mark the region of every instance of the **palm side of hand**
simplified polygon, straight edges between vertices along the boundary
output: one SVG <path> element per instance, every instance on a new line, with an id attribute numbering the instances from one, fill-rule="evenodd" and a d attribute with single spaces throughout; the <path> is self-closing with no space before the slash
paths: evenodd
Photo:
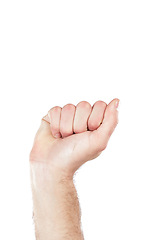
<path id="1" fill-rule="evenodd" d="M 89 160 L 96 158 L 106 148 L 108 141 L 118 122 L 118 114 L 115 103 L 117 102 L 117 99 L 113 99 L 108 106 L 103 104 L 105 102 L 98 102 L 97 107 L 95 103 L 91 109 L 84 109 L 84 116 L 86 125 L 80 128 L 80 125 L 83 120 L 83 114 L 75 114 L 76 111 L 69 112 L 64 111 L 65 114 L 60 114 L 58 119 L 55 113 L 55 108 L 52 108 L 48 113 L 48 115 L 42 118 L 40 127 L 37 132 L 35 137 L 33 146 L 30 155 L 30 161 L 39 162 L 48 164 L 58 171 L 62 171 L 69 175 L 73 175 L 76 170 L 84 163 Z M 76 129 L 77 133 L 74 134 L 73 130 L 76 120 L 79 130 Z M 55 133 L 60 133 L 59 138 L 54 137 Z M 80 110 L 80 106 L 79 105 L 79 111 L 83 112 L 83 103 Z M 72 130 L 69 131 L 69 124 L 72 125 Z M 67 120 L 72 114 L 73 117 L 67 122 Z M 67 128 L 68 123 L 68 128 L 65 132 L 65 123 Z M 54 109 L 54 114 L 50 113 Z M 97 123 L 96 123 L 95 119 L 98 119 Z M 67 112 L 69 117 L 67 119 Z M 57 121 L 59 124 L 57 128 Z M 99 111 L 98 108 L 98 103 L 99 105 Z M 56 109 L 57 114 L 58 116 L 58 112 Z M 103 124 L 98 124 L 101 122 Z"/>

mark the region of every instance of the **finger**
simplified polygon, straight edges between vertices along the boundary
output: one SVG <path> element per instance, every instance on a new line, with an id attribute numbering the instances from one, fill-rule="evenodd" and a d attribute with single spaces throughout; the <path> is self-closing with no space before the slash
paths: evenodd
<path id="1" fill-rule="evenodd" d="M 69 104 L 65 105 L 62 109 L 60 123 L 60 131 L 63 138 L 69 136 L 73 134 L 73 122 L 75 111 L 75 106 L 72 104 Z"/>
<path id="2" fill-rule="evenodd" d="M 119 103 L 119 99 L 113 99 L 108 105 L 106 108 L 104 115 L 103 121 L 99 128 L 91 133 L 90 137 L 91 143 L 95 152 L 102 151 L 105 149 L 108 143 L 109 139 L 118 123 L 118 117 L 117 104 Z"/>
<path id="3" fill-rule="evenodd" d="M 50 122 L 50 126 L 52 134 L 55 138 L 59 138 L 61 137 L 60 130 L 60 121 L 62 108 L 58 106 L 56 106 L 54 107 L 48 111 L 48 115 Z"/>
<path id="4" fill-rule="evenodd" d="M 91 104 L 85 101 L 82 101 L 77 104 L 75 114 L 73 128 L 75 133 L 81 133 L 87 131 L 88 129 L 87 130 L 87 125 L 88 119 L 91 113 L 92 109 L 91 105 L 89 105 Z"/>
<path id="5" fill-rule="evenodd" d="M 99 127 L 103 120 L 105 110 L 107 106 L 108 105 L 104 102 L 102 101 L 98 101 L 96 102 L 95 102 L 94 106 L 93 104 L 91 115 L 89 116 L 88 123 L 88 129 L 92 131 L 97 129 Z"/>

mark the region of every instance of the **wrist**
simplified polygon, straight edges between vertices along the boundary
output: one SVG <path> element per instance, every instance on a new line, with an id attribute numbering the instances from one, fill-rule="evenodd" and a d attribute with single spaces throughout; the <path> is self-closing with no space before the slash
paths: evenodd
<path id="1" fill-rule="evenodd" d="M 44 186 L 46 189 L 46 186 L 55 185 L 63 183 L 67 184 L 68 183 L 73 182 L 73 179 L 74 173 L 66 172 L 62 170 L 52 166 L 46 163 L 42 162 L 33 161 L 31 162 L 30 163 L 30 170 L 31 182 L 33 186 L 37 186 L 36 185 L 41 188 Z"/>

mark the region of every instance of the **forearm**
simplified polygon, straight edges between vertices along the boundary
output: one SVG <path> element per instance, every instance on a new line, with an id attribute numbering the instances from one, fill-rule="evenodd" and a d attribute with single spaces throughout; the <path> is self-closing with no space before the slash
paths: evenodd
<path id="1" fill-rule="evenodd" d="M 60 181 L 56 179 L 54 183 L 52 183 L 52 190 L 50 187 L 50 182 L 45 180 L 41 178 L 42 182 L 40 182 L 38 177 L 38 181 L 37 183 L 34 174 L 34 181 L 32 177 L 32 181 L 33 207 L 34 215 L 35 231 L 37 240 L 79 240 L 83 240 L 83 234 L 81 230 L 81 223 L 80 208 L 76 190 L 72 179 Z"/>

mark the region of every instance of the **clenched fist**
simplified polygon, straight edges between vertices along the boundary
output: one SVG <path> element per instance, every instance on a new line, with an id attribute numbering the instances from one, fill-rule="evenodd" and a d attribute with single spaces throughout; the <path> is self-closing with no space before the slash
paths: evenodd
<path id="1" fill-rule="evenodd" d="M 40 126 L 35 136 L 34 142 L 30 154 L 30 163 L 36 167 L 40 166 L 51 173 L 59 178 L 72 178 L 76 170 L 84 163 L 97 157 L 106 147 L 110 137 L 114 130 L 118 122 L 118 112 L 117 110 L 119 99 L 113 99 L 108 105 L 102 101 L 98 101 L 92 106 L 86 101 L 79 102 L 76 107 L 72 104 L 66 104 L 63 108 L 56 106 L 49 110 L 47 115 L 42 118 Z"/>

